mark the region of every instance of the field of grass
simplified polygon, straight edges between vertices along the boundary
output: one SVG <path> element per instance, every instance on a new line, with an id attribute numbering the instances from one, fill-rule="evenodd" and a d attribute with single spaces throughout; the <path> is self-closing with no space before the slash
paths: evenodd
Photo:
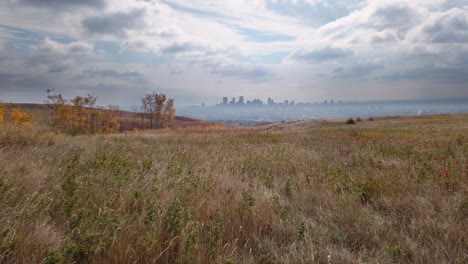
<path id="1" fill-rule="evenodd" d="M 8 127 L 0 129 L 0 263 L 302 263 L 468 263 L 468 115 L 432 116 L 379 119 L 347 125 L 343 122 L 305 121 L 246 128 L 150 131 L 111 135 L 66 136 L 31 130 Z"/>

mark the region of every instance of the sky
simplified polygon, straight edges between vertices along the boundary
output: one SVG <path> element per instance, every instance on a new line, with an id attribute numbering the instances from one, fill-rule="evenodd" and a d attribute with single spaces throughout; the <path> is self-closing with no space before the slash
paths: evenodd
<path id="1" fill-rule="evenodd" d="M 177 105 L 214 104 L 220 101 L 222 96 L 244 96 L 248 99 L 273 97 L 278 101 L 286 99 L 302 102 L 313 102 L 333 99 L 342 101 L 450 98 L 468 97 L 468 0 L 336 0 L 96 0 L 0 0 L 0 101 L 44 103 L 47 88 L 69 97 L 91 93 L 98 95 L 100 104 L 118 104 L 124 107 L 138 103 L 143 95 L 152 91 L 161 92 L 176 99 Z"/>

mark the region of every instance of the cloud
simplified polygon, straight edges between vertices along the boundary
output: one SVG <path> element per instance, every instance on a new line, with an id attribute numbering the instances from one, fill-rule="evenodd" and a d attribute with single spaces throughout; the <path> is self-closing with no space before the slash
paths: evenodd
<path id="1" fill-rule="evenodd" d="M 20 0 L 15 2 L 22 5 L 27 5 L 36 7 L 40 7 L 53 9 L 62 8 L 67 8 L 83 6 L 97 8 L 101 8 L 105 6 L 105 1 L 103 0 Z"/>
<path id="2" fill-rule="evenodd" d="M 370 59 L 345 67 L 340 67 L 334 70 L 333 74 L 333 78 L 341 79 L 345 79 L 362 77 L 366 77 L 375 72 L 379 70 L 384 70 L 384 64 L 382 60 L 378 59 Z"/>
<path id="3" fill-rule="evenodd" d="M 301 49 L 293 52 L 289 57 L 291 59 L 295 61 L 309 63 L 314 63 L 321 62 L 338 59 L 346 57 L 353 55 L 353 52 L 350 50 L 329 46 L 325 47 L 312 49 Z"/>
<path id="4" fill-rule="evenodd" d="M 446 67 L 440 66 L 427 66 L 419 67 L 385 75 L 382 78 L 383 80 L 392 81 L 410 80 L 415 81 L 423 81 L 428 83 L 449 84 L 464 84 L 468 83 L 468 75 L 466 74 L 468 71 L 468 65 L 462 65 L 460 66 L 450 66 Z"/>
<path id="5" fill-rule="evenodd" d="M 45 87 L 50 87 L 51 82 L 46 76 L 40 75 L 11 74 L 5 73 L 0 73 L 0 90 L 3 92 L 29 92 L 33 91 L 40 92 L 44 91 L 48 88 Z"/>
<path id="6" fill-rule="evenodd" d="M 58 42 L 46 37 L 43 42 L 43 43 L 35 47 L 37 51 L 45 53 L 68 54 L 83 54 L 90 53 L 94 51 L 93 45 L 83 41 L 78 41 L 67 43 L 62 43 Z"/>
<path id="7" fill-rule="evenodd" d="M 265 81 L 274 77 L 272 73 L 263 67 L 252 65 L 247 64 L 225 63 L 213 63 L 206 65 L 211 73 L 226 77 L 231 77 L 245 79 L 253 81 Z"/>
<path id="8" fill-rule="evenodd" d="M 54 63 L 49 66 L 48 72 L 51 73 L 62 73 L 72 68 L 72 63 L 71 63 L 68 61 L 63 61 L 65 62 L 60 62 Z"/>
<path id="9" fill-rule="evenodd" d="M 126 36 L 127 30 L 137 29 L 141 30 L 145 28 L 145 23 L 143 19 L 145 15 L 145 10 L 141 9 L 137 9 L 127 12 L 118 12 L 88 17 L 82 20 L 82 25 L 86 32 L 93 34 L 99 34 L 119 36 L 121 37 Z"/>
<path id="10" fill-rule="evenodd" d="M 409 29 L 413 25 L 418 22 L 419 16 L 417 9 L 412 8 L 408 4 L 400 2 L 396 2 L 394 3 L 390 3 L 383 5 L 376 6 L 371 15 L 366 26 L 372 27 L 378 30 L 390 29 L 394 29 L 400 31 L 404 31 Z"/>
<path id="11" fill-rule="evenodd" d="M 373 44 L 379 44 L 395 42 L 401 41 L 401 40 L 397 35 L 395 31 L 389 29 L 385 29 L 385 30 L 377 32 L 374 33 L 376 34 L 370 35 L 370 37 L 369 42 Z"/>
<path id="12" fill-rule="evenodd" d="M 423 26 L 422 32 L 423 38 L 430 42 L 437 43 L 468 43 L 468 8 L 465 9 L 455 8 L 446 12 L 439 14 L 430 22 Z"/>
<path id="13" fill-rule="evenodd" d="M 415 4 L 400 0 L 394 1 L 373 1 L 368 2 L 359 9 L 353 11 L 346 16 L 325 25 L 319 28 L 319 34 L 324 38 L 330 41 L 341 41 L 347 43 L 366 42 L 374 36 L 384 31 L 391 32 L 401 39 L 404 39 L 409 30 L 420 23 L 423 18 L 423 9 Z"/>
<path id="14" fill-rule="evenodd" d="M 84 71 L 83 72 L 83 76 L 86 77 L 108 78 L 110 78 L 118 80 L 122 80 L 126 81 L 130 83 L 145 83 L 145 79 L 143 74 L 139 73 L 140 72 L 132 71 L 120 72 L 115 70 L 109 69 L 88 69 Z"/>

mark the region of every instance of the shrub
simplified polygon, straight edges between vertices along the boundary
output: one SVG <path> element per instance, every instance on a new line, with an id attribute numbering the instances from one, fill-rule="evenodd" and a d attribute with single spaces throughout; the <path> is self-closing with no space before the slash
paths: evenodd
<path id="1" fill-rule="evenodd" d="M 24 125 L 28 123 L 32 119 L 32 115 L 29 113 L 23 112 L 19 109 L 17 108 L 13 108 L 9 116 L 10 121 L 14 124 L 17 125 Z"/>
<path id="2" fill-rule="evenodd" d="M 349 118 L 346 120 L 346 124 L 351 124 L 349 125 L 356 124 L 355 120 L 353 118 Z"/>
<path id="3" fill-rule="evenodd" d="M 362 120 L 359 116 L 356 120 L 356 121 L 361 122 Z"/>
<path id="4" fill-rule="evenodd" d="M 387 253 L 394 258 L 400 258 L 402 256 L 403 252 L 403 251 L 399 245 L 395 245 L 397 246 L 392 246 L 387 248 Z"/>
<path id="5" fill-rule="evenodd" d="M 369 204 L 373 203 L 373 200 L 379 196 L 382 190 L 382 187 L 380 183 L 375 179 L 367 176 L 367 177 L 358 178 L 355 182 L 355 191 L 357 195 L 358 195 L 360 199 L 362 204 Z"/>
<path id="6" fill-rule="evenodd" d="M 49 252 L 48 253 L 44 260 L 43 261 L 44 264 L 51 264 L 62 263 L 63 261 L 62 257 L 59 251 L 55 250 L 53 250 Z"/>
<path id="7" fill-rule="evenodd" d="M 305 239 L 305 234 L 307 230 L 306 225 L 304 222 L 302 222 L 299 227 L 297 231 L 297 239 L 300 241 Z"/>

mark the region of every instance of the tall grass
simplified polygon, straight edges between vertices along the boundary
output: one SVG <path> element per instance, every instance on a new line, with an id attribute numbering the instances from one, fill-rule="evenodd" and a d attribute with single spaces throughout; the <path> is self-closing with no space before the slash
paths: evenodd
<path id="1" fill-rule="evenodd" d="M 357 127 L 339 123 L 302 122 L 248 129 L 186 130 L 130 133 L 126 135 L 93 135 L 70 137 L 22 128 L 1 128 L 0 136 L 0 263 L 467 263 L 468 214 L 467 183 L 468 146 L 466 136 L 468 129 L 468 115 L 406 118 L 361 122 Z"/>

